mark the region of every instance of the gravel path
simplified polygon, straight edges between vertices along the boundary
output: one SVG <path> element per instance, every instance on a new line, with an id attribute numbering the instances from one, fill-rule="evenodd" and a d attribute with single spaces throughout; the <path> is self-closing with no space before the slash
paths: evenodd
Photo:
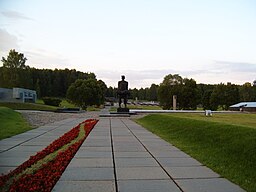
<path id="1" fill-rule="evenodd" d="M 16 111 L 21 113 L 22 115 L 29 123 L 33 128 L 41 126 L 52 123 L 56 121 L 59 121 L 70 118 L 86 118 L 84 119 L 93 118 L 98 118 L 99 114 L 99 112 L 93 112 L 75 113 L 59 113 L 49 112 L 39 111 L 21 110 L 16 110 Z"/>

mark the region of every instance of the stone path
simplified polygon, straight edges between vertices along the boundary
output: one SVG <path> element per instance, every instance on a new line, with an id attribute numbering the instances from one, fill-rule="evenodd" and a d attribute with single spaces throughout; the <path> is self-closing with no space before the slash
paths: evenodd
<path id="1" fill-rule="evenodd" d="M 157 136 L 151 133 L 132 121 L 128 118 L 100 118 L 100 120 L 85 141 L 55 186 L 53 191 L 64 191 L 113 192 L 119 191 L 122 192 L 141 192 L 148 191 L 173 192 L 177 191 L 192 192 L 210 191 L 219 192 L 234 192 L 243 191 L 240 187 L 222 178 L 217 174 L 197 161 L 170 144 L 164 141 Z M 85 119 L 83 118 L 70 118 L 58 122 L 40 127 L 37 129 L 0 141 L 0 173 L 4 173 L 16 167 L 38 151 L 44 148 L 54 140 Z"/>

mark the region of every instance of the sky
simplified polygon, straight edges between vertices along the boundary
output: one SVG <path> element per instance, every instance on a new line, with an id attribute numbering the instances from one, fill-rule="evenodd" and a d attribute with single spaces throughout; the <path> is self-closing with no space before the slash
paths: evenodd
<path id="1" fill-rule="evenodd" d="M 10 49 L 23 53 L 27 59 L 26 65 L 37 68 L 62 69 L 67 68 L 85 72 L 94 72 L 97 78 L 103 80 L 108 86 L 117 87 L 117 82 L 121 79 L 121 75 L 125 75 L 130 88 L 150 87 L 152 83 L 158 84 L 162 82 L 164 77 L 169 74 L 178 74 L 185 78 L 193 78 L 197 83 L 214 84 L 231 82 L 237 84 L 252 83 L 256 78 L 256 0 L 128 0 L 41 0 L 0 0 L 0 57 L 7 57 Z"/>

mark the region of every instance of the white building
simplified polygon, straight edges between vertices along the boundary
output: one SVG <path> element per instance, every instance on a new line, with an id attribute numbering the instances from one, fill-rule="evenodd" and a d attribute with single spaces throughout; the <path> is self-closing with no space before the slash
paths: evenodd
<path id="1" fill-rule="evenodd" d="M 37 95 L 35 90 L 32 90 L 20 88 L 6 89 L 8 88 L 0 88 L 0 102 L 17 102 L 24 103 L 26 102 L 35 103 L 37 98 Z"/>

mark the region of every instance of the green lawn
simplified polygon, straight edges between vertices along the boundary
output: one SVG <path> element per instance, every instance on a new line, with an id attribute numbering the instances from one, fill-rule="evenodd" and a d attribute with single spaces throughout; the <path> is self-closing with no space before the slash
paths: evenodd
<path id="1" fill-rule="evenodd" d="M 32 129 L 28 123 L 23 118 L 20 113 L 16 112 L 11 109 L 4 107 L 0 107 L 0 140 L 18 134 Z"/>
<path id="2" fill-rule="evenodd" d="M 171 114 L 171 116 L 178 117 L 183 117 L 193 119 L 201 120 L 209 122 L 218 122 L 228 124 L 238 125 L 245 126 L 249 126 L 253 128 L 256 128 L 256 113 L 213 113 L 213 116 L 209 117 L 207 117 L 203 114 L 197 113 L 186 113 L 180 114 L 178 113 L 174 114 Z"/>
<path id="3" fill-rule="evenodd" d="M 162 108 L 158 106 L 153 106 L 147 105 L 149 106 L 145 105 L 138 105 L 140 106 L 132 105 L 131 105 L 126 106 L 130 109 L 135 109 L 150 110 L 162 110 Z"/>
<path id="4" fill-rule="evenodd" d="M 0 107 L 6 107 L 10 108 L 14 110 L 33 110 L 50 111 L 54 111 L 58 108 L 56 107 L 42 104 L 32 103 L 12 103 L 0 102 Z"/>
<path id="5" fill-rule="evenodd" d="M 236 183 L 248 191 L 256 191 L 256 143 L 256 114 L 214 114 L 213 117 L 206 117 L 202 115 L 194 114 L 173 114 L 171 115 L 156 114 L 152 115 L 149 115 L 137 120 L 137 122 L 162 138 L 171 143 L 209 167 L 224 177 Z"/>
<path id="6" fill-rule="evenodd" d="M 73 108 L 78 107 L 73 104 L 69 103 L 66 99 L 63 99 L 59 98 L 63 101 L 60 103 L 60 107 L 67 108 Z M 44 104 L 44 103 L 42 99 L 37 99 L 36 103 L 39 104 L 45 105 Z"/>

